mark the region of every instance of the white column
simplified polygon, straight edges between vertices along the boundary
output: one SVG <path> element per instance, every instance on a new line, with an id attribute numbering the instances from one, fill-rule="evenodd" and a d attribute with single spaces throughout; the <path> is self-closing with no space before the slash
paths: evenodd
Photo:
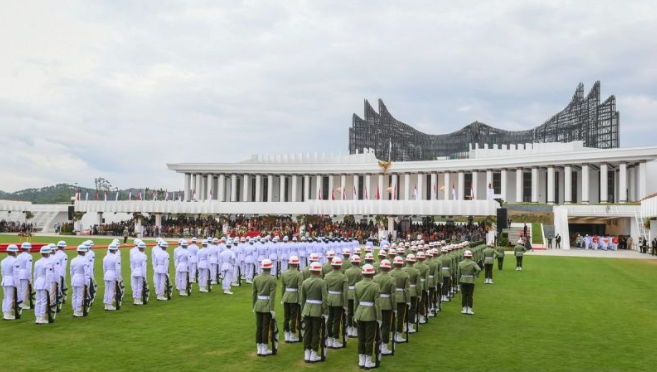
<path id="1" fill-rule="evenodd" d="M 492 182 L 493 184 L 493 171 L 489 169 L 486 172 L 486 183 L 485 187 L 487 191 L 489 187 L 489 184 L 491 187 L 493 187 Z"/>
<path id="2" fill-rule="evenodd" d="M 547 203 L 550 204 L 554 204 L 555 202 L 555 171 L 554 166 L 550 165 L 547 170 Z"/>
<path id="3" fill-rule="evenodd" d="M 360 175 L 357 174 L 353 175 L 352 185 L 353 189 L 354 190 L 348 190 L 350 193 L 353 200 L 358 200 L 360 199 L 359 190 L 359 176 Z"/>
<path id="4" fill-rule="evenodd" d="M 185 173 L 184 178 L 184 201 L 189 201 L 191 196 L 191 174 L 187 173 Z"/>
<path id="5" fill-rule="evenodd" d="M 334 182 L 334 176 L 335 175 L 331 174 L 329 176 L 329 182 L 328 186 L 329 190 L 328 196 L 328 200 L 332 200 L 333 197 L 335 197 Z M 337 200 L 337 197 L 336 198 Z"/>
<path id="6" fill-rule="evenodd" d="M 565 204 L 569 204 L 572 203 L 572 169 L 571 165 L 565 165 L 564 170 L 564 198 Z"/>
<path id="7" fill-rule="evenodd" d="M 421 173 L 419 173 L 417 177 L 418 200 L 425 200 L 424 193 L 425 177 L 425 175 Z"/>
<path id="8" fill-rule="evenodd" d="M 626 162 L 622 162 L 620 163 L 619 172 L 619 197 L 618 199 L 620 203 L 626 203 L 627 201 L 627 164 Z"/>
<path id="9" fill-rule="evenodd" d="M 458 186 L 457 193 L 457 200 L 464 200 L 464 186 L 465 188 L 464 181 L 465 183 L 464 176 L 465 176 L 463 171 L 459 171 L 458 174 L 458 183 L 457 188 Z"/>
<path id="10" fill-rule="evenodd" d="M 410 175 L 409 173 L 405 173 L 404 176 L 404 189 L 405 187 L 404 194 L 404 199 L 402 200 L 410 200 Z"/>
<path id="11" fill-rule="evenodd" d="M 242 199 L 240 199 L 244 202 L 250 201 L 249 195 L 250 197 L 249 189 L 250 191 L 249 182 L 249 176 L 250 175 L 247 174 L 243 175 L 242 188 Z"/>
<path id="12" fill-rule="evenodd" d="M 365 182 L 364 189 L 365 189 L 364 193 L 363 198 L 367 200 L 373 199 L 372 195 L 371 194 L 372 190 L 371 189 L 371 176 L 370 174 L 366 174 L 365 177 Z M 366 195 L 367 197 L 367 198 L 365 197 Z"/>
<path id="13" fill-rule="evenodd" d="M 155 213 L 155 223 L 156 227 L 161 228 L 162 224 L 162 214 L 160 213 Z"/>
<path id="14" fill-rule="evenodd" d="M 636 180 L 637 166 L 634 166 L 629 169 L 629 180 L 628 185 L 629 201 L 636 201 Z"/>
<path id="15" fill-rule="evenodd" d="M 274 184 L 273 175 L 270 174 L 268 175 L 267 176 L 268 183 L 267 188 L 267 202 L 273 202 L 273 188 Z"/>
<path id="16" fill-rule="evenodd" d="M 384 181 L 384 176 L 383 174 L 379 174 L 378 179 L 378 184 L 377 189 L 380 196 L 380 201 L 383 201 L 384 199 L 384 194 L 383 196 L 384 189 L 383 191 Z M 374 200 L 376 197 L 376 191 L 372 197 L 373 197 Z"/>
<path id="17" fill-rule="evenodd" d="M 202 188 L 202 175 L 200 174 L 196 174 L 196 184 L 195 191 L 197 196 L 197 200 L 201 201 L 202 199 L 203 201 Z"/>
<path id="18" fill-rule="evenodd" d="M 316 178 L 316 192 L 315 199 L 318 200 L 320 199 L 320 195 L 322 195 L 322 175 L 317 175 Z"/>
<path id="19" fill-rule="evenodd" d="M 450 200 L 451 198 L 450 194 L 451 190 L 450 177 L 450 172 L 445 172 L 444 175 L 444 200 Z"/>
<path id="20" fill-rule="evenodd" d="M 589 165 L 587 164 L 583 164 L 582 167 L 582 203 L 584 204 L 588 204 L 589 202 Z"/>
<path id="21" fill-rule="evenodd" d="M 225 182 L 226 182 L 224 174 L 220 174 L 218 178 L 218 199 L 221 203 L 225 201 Z"/>
<path id="22" fill-rule="evenodd" d="M 340 186 L 341 192 L 340 190 L 340 195 L 339 199 L 342 200 L 346 200 L 347 196 L 347 190 L 345 190 L 346 184 L 346 175 L 342 174 L 340 177 Z M 337 196 L 336 199 L 338 199 Z"/>
<path id="23" fill-rule="evenodd" d="M 516 168 L 516 202 L 519 203 L 523 202 L 523 168 Z"/>
<path id="24" fill-rule="evenodd" d="M 303 189 L 304 195 L 304 199 L 305 201 L 309 201 L 310 199 L 310 183 L 311 183 L 309 175 L 304 175 L 304 191 Z"/>
<path id="25" fill-rule="evenodd" d="M 255 184 L 255 202 L 261 202 L 262 186 L 262 176 L 259 174 L 256 175 Z"/>
<path id="26" fill-rule="evenodd" d="M 398 190 L 397 191 L 398 185 L 398 177 L 396 174 L 392 174 L 391 177 L 391 186 L 390 184 L 392 196 L 391 200 L 397 200 Z"/>
<path id="27" fill-rule="evenodd" d="M 539 189 L 539 176 L 538 167 L 534 166 L 533 168 L 532 166 L 531 177 L 531 202 L 534 203 L 538 203 Z"/>
<path id="28" fill-rule="evenodd" d="M 285 175 L 279 175 L 279 201 L 284 203 L 286 195 L 285 190 L 285 182 L 286 180 Z"/>
<path id="29" fill-rule="evenodd" d="M 432 173 L 430 176 L 430 186 L 431 188 L 430 193 L 431 197 L 430 200 L 436 200 L 437 198 L 437 175 L 436 173 Z"/>
<path id="30" fill-rule="evenodd" d="M 501 172 L 501 188 L 500 190 L 501 194 L 501 198 L 506 201 L 507 201 L 508 196 L 507 195 L 507 169 L 502 167 Z"/>
<path id="31" fill-rule="evenodd" d="M 292 193 L 291 200 L 293 202 L 297 202 L 297 190 L 298 184 L 297 186 L 298 179 L 297 175 L 292 175 L 291 178 L 292 182 L 291 189 L 292 189 L 291 192 Z"/>
<path id="32" fill-rule="evenodd" d="M 606 163 L 601 163 L 600 166 L 600 203 L 607 203 L 608 201 L 608 164 Z"/>
<path id="33" fill-rule="evenodd" d="M 213 187 L 214 175 L 213 174 L 209 174 L 207 175 L 206 184 L 206 194 L 207 200 L 213 200 L 215 196 L 213 195 L 212 194 Z"/>
<path id="34" fill-rule="evenodd" d="M 473 200 L 475 200 L 479 199 L 478 196 L 477 192 L 478 186 L 478 173 L 477 171 L 473 171 L 472 174 L 472 181 L 471 188 L 473 191 Z"/>
<path id="35" fill-rule="evenodd" d="M 641 200 L 646 197 L 647 177 L 647 165 L 646 161 L 641 161 L 639 164 L 639 169 L 638 167 L 639 172 L 638 177 L 638 196 L 637 200 Z"/>
<path id="36" fill-rule="evenodd" d="M 231 196 L 230 201 L 232 202 L 236 202 L 237 200 L 237 175 L 233 174 L 231 176 Z"/>

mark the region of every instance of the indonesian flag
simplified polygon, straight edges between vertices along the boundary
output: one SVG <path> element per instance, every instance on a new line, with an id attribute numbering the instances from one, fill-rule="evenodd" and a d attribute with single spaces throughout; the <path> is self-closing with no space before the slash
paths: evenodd
<path id="1" fill-rule="evenodd" d="M 437 201 L 438 197 L 437 183 L 438 182 L 434 183 L 433 192 L 434 196 L 434 200 L 435 198 Z"/>
<path id="2" fill-rule="evenodd" d="M 470 196 L 471 200 L 474 200 L 475 198 L 474 188 L 473 183 L 471 183 Z"/>
<path id="3" fill-rule="evenodd" d="M 213 193 L 211 188 L 209 193 L 210 195 L 210 200 L 213 200 Z"/>
<path id="4" fill-rule="evenodd" d="M 75 200 L 79 201 L 80 199 L 80 192 L 79 188 L 77 188 L 75 194 Z"/>
<path id="5" fill-rule="evenodd" d="M 318 193 L 317 200 L 322 200 L 322 190 L 320 189 L 318 189 Z"/>
<path id="6" fill-rule="evenodd" d="M 165 192 L 165 199 L 163 200 L 168 201 L 169 197 L 169 193 L 167 189 Z"/>
<path id="7" fill-rule="evenodd" d="M 104 194 L 104 201 L 107 201 L 107 192 L 105 189 Z"/>
<path id="8" fill-rule="evenodd" d="M 395 185 L 395 187 L 393 189 L 393 200 L 397 200 L 397 185 Z"/>
<path id="9" fill-rule="evenodd" d="M 344 186 L 342 189 L 342 200 L 346 200 L 346 189 Z"/>
<path id="10" fill-rule="evenodd" d="M 335 189 L 333 189 L 331 195 L 331 200 L 335 200 Z"/>
<path id="11" fill-rule="evenodd" d="M 152 200 L 155 201 L 157 200 L 157 192 L 158 191 L 154 190 L 152 192 Z"/>
<path id="12" fill-rule="evenodd" d="M 414 200 L 418 200 L 419 198 L 417 186 L 417 184 L 414 189 Z"/>
<path id="13" fill-rule="evenodd" d="M 353 196 L 354 200 L 358 200 L 358 195 L 357 190 L 354 184 L 353 186 Z"/>
<path id="14" fill-rule="evenodd" d="M 380 188 L 381 187 L 377 186 L 376 193 L 376 200 L 380 200 L 381 196 L 380 195 Z"/>
<path id="15" fill-rule="evenodd" d="M 132 199 L 132 190 L 129 191 L 128 200 L 131 201 Z"/>
<path id="16" fill-rule="evenodd" d="M 89 192 L 87 189 L 85 196 L 85 200 L 88 201 L 89 199 Z"/>
<path id="17" fill-rule="evenodd" d="M 197 200 L 196 191 L 197 190 L 193 190 L 193 194 L 192 198 L 195 202 Z"/>
<path id="18" fill-rule="evenodd" d="M 367 186 L 364 191 L 364 198 L 365 200 L 369 200 L 369 196 L 368 189 Z"/>
<path id="19" fill-rule="evenodd" d="M 141 189 L 138 189 L 138 191 L 137 200 L 141 201 L 142 199 L 142 193 Z"/>
<path id="20" fill-rule="evenodd" d="M 95 195 L 94 200 L 98 200 L 98 189 L 95 190 Z"/>
<path id="21" fill-rule="evenodd" d="M 115 201 L 118 201 L 119 199 L 119 190 L 117 186 L 116 190 Z"/>
<path id="22" fill-rule="evenodd" d="M 452 199 L 455 200 L 456 200 L 456 191 L 454 183 L 452 186 Z"/>

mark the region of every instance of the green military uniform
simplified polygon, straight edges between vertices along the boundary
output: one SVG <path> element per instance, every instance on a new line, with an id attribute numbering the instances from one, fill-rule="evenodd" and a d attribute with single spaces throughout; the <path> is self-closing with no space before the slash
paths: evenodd
<path id="1" fill-rule="evenodd" d="M 380 291 L 382 317 L 381 334 L 383 344 L 387 345 L 390 341 L 390 336 L 393 312 L 395 308 L 394 300 L 395 292 L 395 279 L 387 272 L 382 271 L 373 278 L 374 282 L 379 285 Z"/>
<path id="2" fill-rule="evenodd" d="M 475 276 L 481 269 L 471 258 L 466 258 L 461 262 L 459 263 L 458 270 L 460 279 L 459 280 L 462 292 L 462 305 L 463 309 L 462 313 L 474 314 L 472 311 Z"/>
<path id="3" fill-rule="evenodd" d="M 347 305 L 348 287 L 347 277 L 339 270 L 333 270 L 325 275 L 324 279 L 326 288 L 328 295 L 327 299 L 328 317 L 327 327 L 328 331 L 329 342 L 335 344 L 339 345 L 335 347 L 341 347 L 340 342 L 335 342 L 338 340 L 345 330 L 341 330 L 341 324 L 343 327 L 346 322 L 344 320 L 344 311 Z"/>
<path id="4" fill-rule="evenodd" d="M 269 340 L 269 332 L 275 305 L 275 299 L 277 282 L 276 278 L 266 271 L 253 279 L 252 300 L 253 310 L 256 315 L 256 343 L 259 345 L 264 344 L 268 344 Z"/>
<path id="5" fill-rule="evenodd" d="M 514 249 L 514 253 L 516 260 L 516 270 L 521 272 L 522 268 L 523 258 L 524 254 L 527 250 L 523 245 L 519 244 L 517 245 L 516 245 Z"/>
<path id="6" fill-rule="evenodd" d="M 346 273 L 347 269 L 351 268 L 352 266 L 350 259 L 348 257 L 344 257 L 342 260 L 342 264 L 340 270 L 343 274 Z"/>
<path id="7" fill-rule="evenodd" d="M 390 272 L 390 276 L 394 279 L 395 291 L 395 303 L 397 315 L 396 314 L 397 320 L 396 331 L 400 338 L 404 325 L 408 319 L 408 306 L 411 300 L 410 295 L 410 281 L 408 273 L 402 269 L 396 267 Z"/>
<path id="8" fill-rule="evenodd" d="M 419 270 L 415 268 L 412 262 L 407 262 L 407 266 L 402 269 L 406 271 L 409 276 L 409 284 L 410 308 L 408 316 L 409 322 L 415 323 L 418 312 L 418 301 L 420 297 L 421 293 L 420 280 L 420 274 Z M 413 333 L 417 331 L 411 324 L 410 326 L 409 333 Z"/>
<path id="9" fill-rule="evenodd" d="M 429 315 L 429 285 L 428 281 L 429 277 L 429 267 L 423 259 L 418 262 L 414 266 L 419 272 L 418 299 L 418 313 L 421 317 L 420 318 L 420 323 L 425 324 Z"/>
<path id="10" fill-rule="evenodd" d="M 497 253 L 498 269 L 499 270 L 503 270 L 503 265 L 505 254 L 505 252 L 504 247 L 498 246 L 496 249 Z"/>
<path id="11" fill-rule="evenodd" d="M 332 269 L 331 262 L 332 258 L 328 258 L 328 262 L 322 266 L 322 277 L 323 277 L 327 274 L 332 271 Z"/>
<path id="12" fill-rule="evenodd" d="M 302 316 L 304 320 L 304 350 L 311 350 L 316 353 L 319 349 L 321 333 L 321 317 L 327 314 L 327 296 L 326 287 L 323 279 L 318 276 L 312 276 L 303 282 L 301 288 L 301 294 Z"/>
<path id="13" fill-rule="evenodd" d="M 445 302 L 449 301 L 450 290 L 451 286 L 452 268 L 452 260 L 450 256 L 444 252 L 439 257 L 439 263 L 437 263 L 441 266 L 442 286 L 442 296 L 441 301 Z"/>
<path id="14" fill-rule="evenodd" d="M 497 256 L 497 252 L 493 247 L 488 247 L 483 250 L 483 256 L 486 282 L 492 285 L 493 273 L 493 269 L 494 261 Z"/>
<path id="15" fill-rule="evenodd" d="M 300 325 L 300 317 L 299 310 L 301 305 L 298 291 L 304 279 L 302 274 L 295 268 L 291 268 L 282 273 L 281 286 L 282 301 L 284 306 L 284 331 L 295 334 Z M 294 337 L 290 340 L 294 342 Z"/>
<path id="16" fill-rule="evenodd" d="M 437 257 L 433 256 L 427 261 L 428 268 L 428 272 L 427 285 L 429 293 L 429 297 L 428 300 L 432 311 L 431 312 L 430 316 L 435 316 L 435 313 L 439 311 L 440 309 L 439 305 L 441 301 L 437 301 L 437 296 L 439 292 L 437 289 L 440 288 L 439 282 L 442 278 L 440 266 L 440 263 Z"/>
<path id="17" fill-rule="evenodd" d="M 354 295 L 356 308 L 354 317 L 357 322 L 358 330 L 358 351 L 359 355 L 367 355 L 370 362 L 372 357 L 376 358 L 377 354 L 374 343 L 376 335 L 378 331 L 378 322 L 382 320 L 382 313 L 380 299 L 380 286 L 371 278 L 365 277 L 355 285 L 355 291 Z"/>
<path id="18" fill-rule="evenodd" d="M 355 293 L 355 286 L 362 278 L 361 270 L 357 264 L 354 264 L 344 272 L 347 278 L 348 285 L 347 308 L 347 317 L 348 335 L 355 337 L 357 336 L 356 329 L 354 322 L 354 315 L 355 309 L 354 305 Z"/>
<path id="19" fill-rule="evenodd" d="M 311 273 L 309 269 L 310 268 L 309 265 L 305 267 L 302 273 L 303 277 L 303 281 L 304 280 L 308 279 L 311 275 Z"/>

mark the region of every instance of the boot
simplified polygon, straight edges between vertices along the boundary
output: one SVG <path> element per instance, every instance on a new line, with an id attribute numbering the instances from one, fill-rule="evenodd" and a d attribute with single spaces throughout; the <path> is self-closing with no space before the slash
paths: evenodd
<path id="1" fill-rule="evenodd" d="M 306 363 L 310 362 L 311 350 L 309 349 L 305 349 L 304 352 L 304 360 Z"/>
<path id="2" fill-rule="evenodd" d="M 206 287 L 200 287 L 199 292 L 203 293 L 207 293 L 208 291 Z"/>
<path id="3" fill-rule="evenodd" d="M 358 336 L 358 331 L 356 327 L 352 327 L 352 335 L 350 335 L 354 338 L 357 338 Z"/>
<path id="4" fill-rule="evenodd" d="M 332 344 L 333 348 L 342 348 L 343 346 L 343 345 L 338 338 L 333 338 L 333 342 Z"/>
<path id="5" fill-rule="evenodd" d="M 461 313 L 462 314 L 467 314 L 467 307 L 463 307 Z"/>
<path id="6" fill-rule="evenodd" d="M 408 333 L 411 334 L 416 333 L 417 331 L 414 324 L 409 324 L 409 328 Z"/>
<path id="7" fill-rule="evenodd" d="M 295 333 L 291 332 L 290 333 L 289 338 L 290 336 L 290 342 L 294 343 L 299 342 L 299 339 Z"/>
<path id="8" fill-rule="evenodd" d="M 366 355 L 364 354 L 359 354 L 359 362 L 358 364 L 360 368 L 361 368 L 365 367 L 366 359 Z"/>
<path id="9" fill-rule="evenodd" d="M 217 283 L 217 281 L 216 280 L 212 280 L 211 283 L 212 285 L 216 285 Z"/>
<path id="10" fill-rule="evenodd" d="M 246 282 L 248 284 L 252 284 L 252 280 L 247 279 Z"/>
<path id="11" fill-rule="evenodd" d="M 162 295 L 158 295 L 157 298 L 158 301 L 164 301 L 167 299 Z"/>
<path id="12" fill-rule="evenodd" d="M 3 317 L 4 320 L 15 320 L 15 317 L 12 312 L 4 312 Z"/>
<path id="13" fill-rule="evenodd" d="M 419 323 L 422 324 L 426 324 L 426 320 L 424 316 L 423 315 L 419 315 Z"/>
<path id="14" fill-rule="evenodd" d="M 407 342 L 407 340 L 403 338 L 402 333 L 396 332 L 395 335 L 395 339 L 394 339 L 396 343 L 403 343 Z"/>
<path id="15" fill-rule="evenodd" d="M 376 364 L 372 361 L 372 357 L 371 355 L 367 355 L 365 359 L 365 366 L 364 364 L 365 369 L 369 369 L 376 368 Z"/>
<path id="16" fill-rule="evenodd" d="M 467 314 L 470 315 L 474 315 L 474 313 L 471 307 L 468 307 L 467 310 Z"/>
<path id="17" fill-rule="evenodd" d="M 316 362 L 321 361 L 321 357 L 319 356 L 318 355 L 316 351 L 312 350 L 309 359 L 311 363 L 315 363 Z"/>
<path id="18" fill-rule="evenodd" d="M 108 311 L 114 311 L 117 309 L 112 305 L 110 305 L 106 304 L 105 306 L 105 310 Z"/>
<path id="19" fill-rule="evenodd" d="M 237 287 L 240 285 L 235 282 L 230 285 L 232 286 Z"/>
<path id="20" fill-rule="evenodd" d="M 227 295 L 231 295 L 234 293 L 229 290 L 224 290 L 223 293 Z"/>
<path id="21" fill-rule="evenodd" d="M 491 279 L 493 278 L 489 279 L 489 284 L 493 284 L 493 279 Z"/>
<path id="22" fill-rule="evenodd" d="M 261 353 L 262 356 L 267 356 L 272 354 L 272 351 L 269 349 L 268 344 L 262 344 Z"/>
<path id="23" fill-rule="evenodd" d="M 386 343 L 383 343 L 381 346 L 381 354 L 384 355 L 391 355 L 392 353 L 392 351 L 388 349 L 388 347 Z"/>
<path id="24" fill-rule="evenodd" d="M 180 290 L 179 292 L 179 296 L 188 296 L 188 295 L 185 290 Z"/>
<path id="25" fill-rule="evenodd" d="M 21 309 L 24 310 L 29 310 L 30 308 L 29 304 L 27 304 L 23 303 L 22 305 L 21 303 Z"/>
<path id="26" fill-rule="evenodd" d="M 134 300 L 133 304 L 136 305 L 143 305 L 143 303 L 142 299 L 134 299 Z"/>
<path id="27" fill-rule="evenodd" d="M 83 317 L 83 312 L 80 310 L 75 310 L 73 314 L 74 317 Z"/>
<path id="28" fill-rule="evenodd" d="M 289 332 L 284 332 L 284 336 L 286 344 L 288 341 L 289 343 Z"/>
<path id="29" fill-rule="evenodd" d="M 262 344 L 259 344 L 258 342 L 257 347 L 257 356 L 261 356 L 262 354 Z"/>

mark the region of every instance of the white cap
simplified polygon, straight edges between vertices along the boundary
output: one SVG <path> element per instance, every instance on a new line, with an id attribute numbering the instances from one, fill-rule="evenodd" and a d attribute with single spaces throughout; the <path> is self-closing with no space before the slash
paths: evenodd
<path id="1" fill-rule="evenodd" d="M 42 246 L 40 249 L 40 253 L 43 254 L 47 254 L 51 253 L 51 249 L 50 246 Z"/>
<path id="2" fill-rule="evenodd" d="M 8 252 L 18 252 L 18 248 L 16 244 L 9 244 L 6 250 Z"/>
<path id="3" fill-rule="evenodd" d="M 115 244 L 113 243 L 109 245 L 108 248 L 111 251 L 115 251 L 119 249 L 119 248 L 118 244 Z"/>
<path id="4" fill-rule="evenodd" d="M 63 241 L 59 241 L 57 244 L 57 247 L 64 248 L 67 246 L 66 242 L 62 240 Z"/>

